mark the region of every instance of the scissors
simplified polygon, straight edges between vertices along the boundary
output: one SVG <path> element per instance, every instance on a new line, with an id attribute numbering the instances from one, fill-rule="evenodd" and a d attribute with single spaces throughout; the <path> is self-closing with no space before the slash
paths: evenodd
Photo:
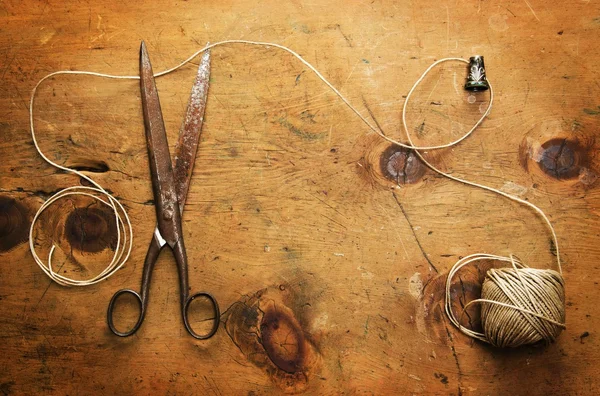
<path id="1" fill-rule="evenodd" d="M 148 304 L 149 289 L 152 273 L 157 259 L 162 248 L 167 245 L 172 249 L 178 269 L 182 318 L 187 331 L 196 339 L 208 339 L 216 333 L 220 322 L 220 311 L 216 300 L 209 292 L 200 292 L 189 296 L 187 258 L 182 230 L 181 216 L 188 191 L 205 110 L 210 70 L 210 54 L 207 50 L 202 58 L 192 90 L 183 124 L 181 128 L 176 148 L 175 169 L 173 169 L 159 99 L 152 68 L 144 42 L 142 42 L 140 50 L 140 83 L 143 112 L 157 220 L 156 227 L 145 258 L 142 278 L 141 295 L 130 289 L 123 289 L 116 292 L 108 304 L 107 320 L 110 330 L 117 336 L 125 337 L 134 334 L 140 327 L 145 317 Z M 133 328 L 125 332 L 117 330 L 113 322 L 113 311 L 118 298 L 124 294 L 131 294 L 139 301 L 140 314 Z M 188 320 L 188 309 L 192 301 L 200 296 L 210 302 L 214 315 L 212 328 L 206 334 L 198 334 L 192 328 Z"/>

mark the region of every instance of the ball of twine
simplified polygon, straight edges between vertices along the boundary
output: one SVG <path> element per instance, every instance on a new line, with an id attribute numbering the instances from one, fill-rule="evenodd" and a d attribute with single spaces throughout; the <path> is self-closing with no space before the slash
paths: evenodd
<path id="1" fill-rule="evenodd" d="M 458 261 L 449 273 L 446 285 L 446 296 L 445 307 L 448 317 L 459 330 L 469 336 L 498 347 L 515 347 L 541 342 L 550 343 L 554 341 L 565 327 L 565 293 L 563 276 L 555 270 L 529 268 L 513 256 L 505 257 L 486 254 L 474 254 Z M 482 288 L 481 298 L 471 301 L 464 306 L 461 317 L 457 319 L 453 312 L 450 291 L 452 277 L 464 266 L 477 260 L 497 260 L 511 263 L 512 267 L 488 270 Z M 460 319 L 471 304 L 481 304 L 481 321 L 484 332 L 478 332 L 460 325 Z"/>

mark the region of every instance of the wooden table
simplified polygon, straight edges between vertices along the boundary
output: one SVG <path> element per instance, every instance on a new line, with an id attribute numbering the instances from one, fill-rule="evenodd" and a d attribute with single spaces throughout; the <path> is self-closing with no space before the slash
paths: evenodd
<path id="1" fill-rule="evenodd" d="M 600 11 L 597 1 L 343 2 L 262 1 L 204 2 L 113 2 L 101 1 L 0 1 L 0 336 L 0 389 L 3 394 L 263 394 L 297 392 L 319 394 L 595 394 L 599 393 L 600 251 L 598 126 L 600 121 L 599 49 Z M 436 59 L 483 54 L 496 95 L 492 114 L 470 138 L 454 148 L 426 154 L 432 162 L 446 171 L 518 195 L 542 207 L 557 228 L 567 287 L 567 329 L 553 345 L 501 350 L 470 340 L 449 323 L 443 311 L 444 279 L 457 258 L 472 253 L 516 254 L 535 268 L 556 268 L 549 232 L 533 211 L 498 196 L 448 180 L 426 169 L 411 153 L 392 147 L 372 132 L 321 81 L 290 54 L 271 48 L 231 45 L 214 48 L 206 120 L 184 216 L 192 290 L 211 290 L 221 303 L 224 322 L 214 338 L 198 342 L 186 333 L 179 315 L 177 275 L 172 254 L 162 254 L 155 271 L 147 320 L 135 336 L 122 340 L 108 331 L 105 316 L 109 298 L 121 287 L 139 288 L 143 260 L 155 220 L 137 81 L 59 75 L 40 86 L 34 117 L 41 149 L 55 162 L 80 169 L 114 194 L 131 215 L 135 237 L 130 260 L 113 278 L 94 286 L 68 289 L 51 282 L 34 262 L 27 241 L 31 219 L 41 204 L 57 190 L 82 183 L 77 177 L 51 167 L 36 153 L 29 130 L 28 108 L 31 89 L 42 76 L 60 69 L 136 75 L 140 40 L 146 40 L 155 70 L 170 68 L 207 43 L 226 39 L 269 41 L 291 47 L 314 65 L 360 110 L 389 135 L 405 141 L 399 116 L 405 95 L 418 76 Z M 43 258 L 55 243 L 55 266 L 66 275 L 81 279 L 100 272 L 115 246 L 116 229 L 110 210 L 86 199 L 64 199 L 45 212 L 35 229 L 37 250 Z M 472 98 L 463 90 L 465 65 L 454 63 L 439 67 L 421 84 L 408 110 L 408 125 L 420 144 L 445 142 L 464 134 L 485 108 L 489 94 Z M 195 69 L 193 65 L 157 80 L 170 142 L 174 147 Z M 466 269 L 452 284 L 456 308 L 478 296 L 486 267 Z M 464 323 L 478 326 L 476 311 Z"/>

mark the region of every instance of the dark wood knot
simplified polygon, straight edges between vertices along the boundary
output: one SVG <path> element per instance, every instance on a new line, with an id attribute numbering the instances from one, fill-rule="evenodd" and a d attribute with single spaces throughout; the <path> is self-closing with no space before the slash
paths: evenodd
<path id="1" fill-rule="evenodd" d="M 481 286 L 484 280 L 487 270 L 493 266 L 493 261 L 484 261 L 478 266 L 465 266 L 452 280 L 450 290 L 452 309 L 459 318 L 461 325 L 477 331 L 481 331 L 480 310 L 480 304 L 470 305 L 462 316 L 463 309 L 468 302 L 481 297 Z M 426 282 L 417 306 L 416 319 L 422 323 L 421 327 L 426 331 L 428 336 L 444 343 L 451 342 L 452 336 L 449 330 L 451 326 L 445 312 L 445 290 L 447 278 L 447 274 L 441 274 Z M 467 338 L 459 337 L 458 339 L 468 342 Z"/>
<path id="2" fill-rule="evenodd" d="M 10 197 L 4 196 L 0 196 L 0 252 L 4 252 L 8 251 L 27 240 L 29 227 L 28 212 L 27 208 L 20 202 Z"/>
<path id="3" fill-rule="evenodd" d="M 395 145 L 391 145 L 384 150 L 380 157 L 380 168 L 381 172 L 387 179 L 399 184 L 410 184 L 418 182 L 423 176 L 426 170 L 426 166 L 413 150 Z"/>
<path id="4" fill-rule="evenodd" d="M 591 186 L 598 178 L 598 165 L 594 154 L 597 150 L 594 138 L 582 136 L 555 136 L 543 139 L 539 142 L 534 138 L 526 137 L 519 146 L 519 158 L 522 165 L 526 170 L 533 174 L 537 173 L 556 180 L 565 181 L 578 181 L 587 186 Z"/>
<path id="5" fill-rule="evenodd" d="M 302 315 L 298 317 L 298 311 L 292 308 L 296 306 L 294 297 L 289 292 L 291 287 L 287 285 L 279 285 L 260 290 L 237 301 L 225 311 L 223 322 L 228 335 L 235 344 L 250 362 L 260 369 L 279 387 L 288 393 L 297 393 L 305 390 L 308 385 L 309 378 L 316 375 L 319 370 L 320 364 L 319 355 L 310 337 L 306 332 L 306 324 Z"/>
<path id="6" fill-rule="evenodd" d="M 304 335 L 296 320 L 284 311 L 277 310 L 273 308 L 266 310 L 263 316 L 260 327 L 260 331 L 262 338 L 262 344 L 268 356 L 275 365 L 282 370 L 288 373 L 295 373 L 302 370 L 304 358 Z"/>
<path id="7" fill-rule="evenodd" d="M 587 166 L 587 154 L 585 149 L 575 140 L 571 140 L 564 138 L 555 138 L 545 142 L 541 146 L 538 165 L 543 172 L 552 177 L 558 179 L 570 179 L 578 177 L 582 166 Z"/>
<path id="8" fill-rule="evenodd" d="M 76 208 L 69 214 L 65 224 L 65 236 L 70 245 L 75 249 L 85 252 L 96 253 L 108 248 L 113 250 L 116 249 L 117 239 L 117 230 L 114 215 L 108 208 L 85 207 L 83 208 Z"/>

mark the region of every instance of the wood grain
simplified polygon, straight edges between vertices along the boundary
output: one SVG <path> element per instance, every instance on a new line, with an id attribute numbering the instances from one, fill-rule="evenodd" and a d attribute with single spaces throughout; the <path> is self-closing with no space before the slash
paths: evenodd
<path id="1" fill-rule="evenodd" d="M 599 50 L 600 8 L 594 1 L 363 2 L 235 1 L 227 2 L 90 2 L 0 1 L 0 389 L 3 394 L 270 394 L 299 392 L 314 394 L 599 394 L 599 297 L 600 211 L 598 126 L 600 118 Z M 131 215 L 135 235 L 133 253 L 126 266 L 107 282 L 87 288 L 63 288 L 51 282 L 34 263 L 25 238 L 34 212 L 51 193 L 82 182 L 47 165 L 35 151 L 28 128 L 29 93 L 37 81 L 50 72 L 65 69 L 136 75 L 139 42 L 145 39 L 156 71 L 172 67 L 208 42 L 230 39 L 270 41 L 291 47 L 319 69 L 364 114 L 373 118 L 388 135 L 402 140 L 400 114 L 406 91 L 434 59 L 482 54 L 497 94 L 491 115 L 470 139 L 451 149 L 428 153 L 428 159 L 448 172 L 519 195 L 542 207 L 557 227 L 567 287 L 567 329 L 553 345 L 502 351 L 467 339 L 447 322 L 443 312 L 443 284 L 448 270 L 458 257 L 477 252 L 515 254 L 538 269 L 555 264 L 549 235 L 542 221 L 531 211 L 499 197 L 441 178 L 375 136 L 328 88 L 289 54 L 269 48 L 230 45 L 213 49 L 211 83 L 202 138 L 183 219 L 192 289 L 213 291 L 222 306 L 224 323 L 214 338 L 198 342 L 187 334 L 179 317 L 177 275 L 172 254 L 161 254 L 154 274 L 149 311 L 142 329 L 130 339 L 116 338 L 108 330 L 104 316 L 109 299 L 120 287 L 139 288 L 143 260 L 155 221 L 137 82 L 74 76 L 55 77 L 40 87 L 35 117 L 41 148 L 55 162 L 82 170 L 115 194 Z M 96 274 L 114 247 L 114 219 L 87 199 L 63 200 L 45 214 L 36 229 L 40 255 L 57 244 L 56 265 L 72 277 Z M 464 65 L 442 66 L 423 82 L 409 107 L 409 127 L 420 143 L 440 143 L 463 134 L 485 109 L 488 94 L 478 95 L 474 104 L 463 90 Z M 172 153 L 196 67 L 192 65 L 157 80 Z M 478 295 L 485 267 L 462 272 L 453 286 L 456 308 Z M 478 325 L 476 309 L 464 321 Z"/>

